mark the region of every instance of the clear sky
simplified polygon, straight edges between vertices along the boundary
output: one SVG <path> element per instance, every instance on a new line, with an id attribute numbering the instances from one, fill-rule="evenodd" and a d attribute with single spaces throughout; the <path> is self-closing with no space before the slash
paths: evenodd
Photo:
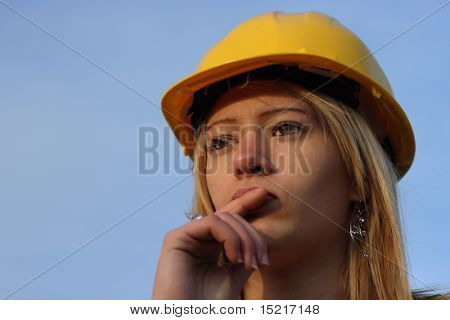
<path id="1" fill-rule="evenodd" d="M 375 55 L 390 81 L 396 97 L 409 117 L 415 132 L 417 147 L 415 162 L 399 186 L 411 282 L 416 289 L 432 285 L 450 289 L 449 227 L 450 223 L 449 163 L 450 159 L 450 91 L 448 76 L 450 72 L 450 5 L 425 18 L 447 1 L 286 1 L 94 1 L 23 1 L 1 0 L 0 5 L 0 278 L 0 297 L 14 299 L 149 299 L 163 236 L 167 231 L 188 221 L 183 213 L 191 206 L 193 182 L 188 170 L 190 163 L 181 154 L 163 119 L 159 104 L 162 95 L 170 85 L 193 72 L 205 51 L 239 23 L 255 15 L 271 11 L 298 12 L 313 10 L 331 15 L 353 31 L 373 50 L 380 48 Z M 157 129 L 160 153 L 158 170 L 150 174 L 138 174 L 138 126 L 150 126 Z"/>

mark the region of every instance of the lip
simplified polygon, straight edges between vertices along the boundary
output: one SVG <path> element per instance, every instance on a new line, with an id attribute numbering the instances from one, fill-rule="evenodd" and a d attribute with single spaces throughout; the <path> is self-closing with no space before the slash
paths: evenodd
<path id="1" fill-rule="evenodd" d="M 234 194 L 233 193 L 232 200 L 234 200 L 240 197 L 246 193 L 253 190 L 258 188 L 258 186 L 250 186 L 252 187 L 242 188 L 238 189 Z M 267 199 L 273 199 L 277 198 L 273 193 L 269 192 L 268 191 Z"/>

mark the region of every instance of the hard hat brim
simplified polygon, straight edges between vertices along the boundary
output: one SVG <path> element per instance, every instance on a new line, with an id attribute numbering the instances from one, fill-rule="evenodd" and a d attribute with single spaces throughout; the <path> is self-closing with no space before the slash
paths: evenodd
<path id="1" fill-rule="evenodd" d="M 358 94 L 360 102 L 359 111 L 372 129 L 381 143 L 388 143 L 392 153 L 391 158 L 397 169 L 400 179 L 410 169 L 415 153 L 415 140 L 411 125 L 406 115 L 401 107 L 391 94 L 374 81 L 352 68 L 339 63 L 334 60 L 314 55 L 298 53 L 300 54 L 281 54 L 261 56 L 229 62 L 215 67 L 195 72 L 172 85 L 163 95 L 161 105 L 164 117 L 169 124 L 182 147 L 184 154 L 192 158 L 195 143 L 189 115 L 187 111 L 192 103 L 195 92 L 224 79 L 262 67 L 274 64 L 295 65 L 304 70 L 317 73 L 331 77 L 342 75 L 358 82 L 361 88 Z"/>

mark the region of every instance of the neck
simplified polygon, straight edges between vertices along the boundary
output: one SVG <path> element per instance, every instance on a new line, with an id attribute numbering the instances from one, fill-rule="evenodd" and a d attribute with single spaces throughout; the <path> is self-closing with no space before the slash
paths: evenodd
<path id="1" fill-rule="evenodd" d="M 246 284 L 242 293 L 242 299 L 251 300 L 295 300 L 336 299 L 346 299 L 341 280 L 342 278 L 344 252 L 336 252 L 336 254 L 326 254 L 319 257 L 304 258 L 300 262 L 276 266 L 269 266 L 253 272 Z"/>

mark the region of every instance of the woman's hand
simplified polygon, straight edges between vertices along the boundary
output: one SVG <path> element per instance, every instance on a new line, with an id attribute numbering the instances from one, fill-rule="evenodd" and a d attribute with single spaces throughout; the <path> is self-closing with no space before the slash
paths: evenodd
<path id="1" fill-rule="evenodd" d="M 164 240 L 155 278 L 152 299 L 238 299 L 245 283 L 252 272 L 264 264 L 268 265 L 268 250 L 266 241 L 243 217 L 248 211 L 258 208 L 265 200 L 268 192 L 262 188 L 257 188 L 230 202 L 212 215 L 188 223 L 167 233 Z M 223 250 L 231 265 L 221 267 L 217 266 L 218 256 Z"/>

